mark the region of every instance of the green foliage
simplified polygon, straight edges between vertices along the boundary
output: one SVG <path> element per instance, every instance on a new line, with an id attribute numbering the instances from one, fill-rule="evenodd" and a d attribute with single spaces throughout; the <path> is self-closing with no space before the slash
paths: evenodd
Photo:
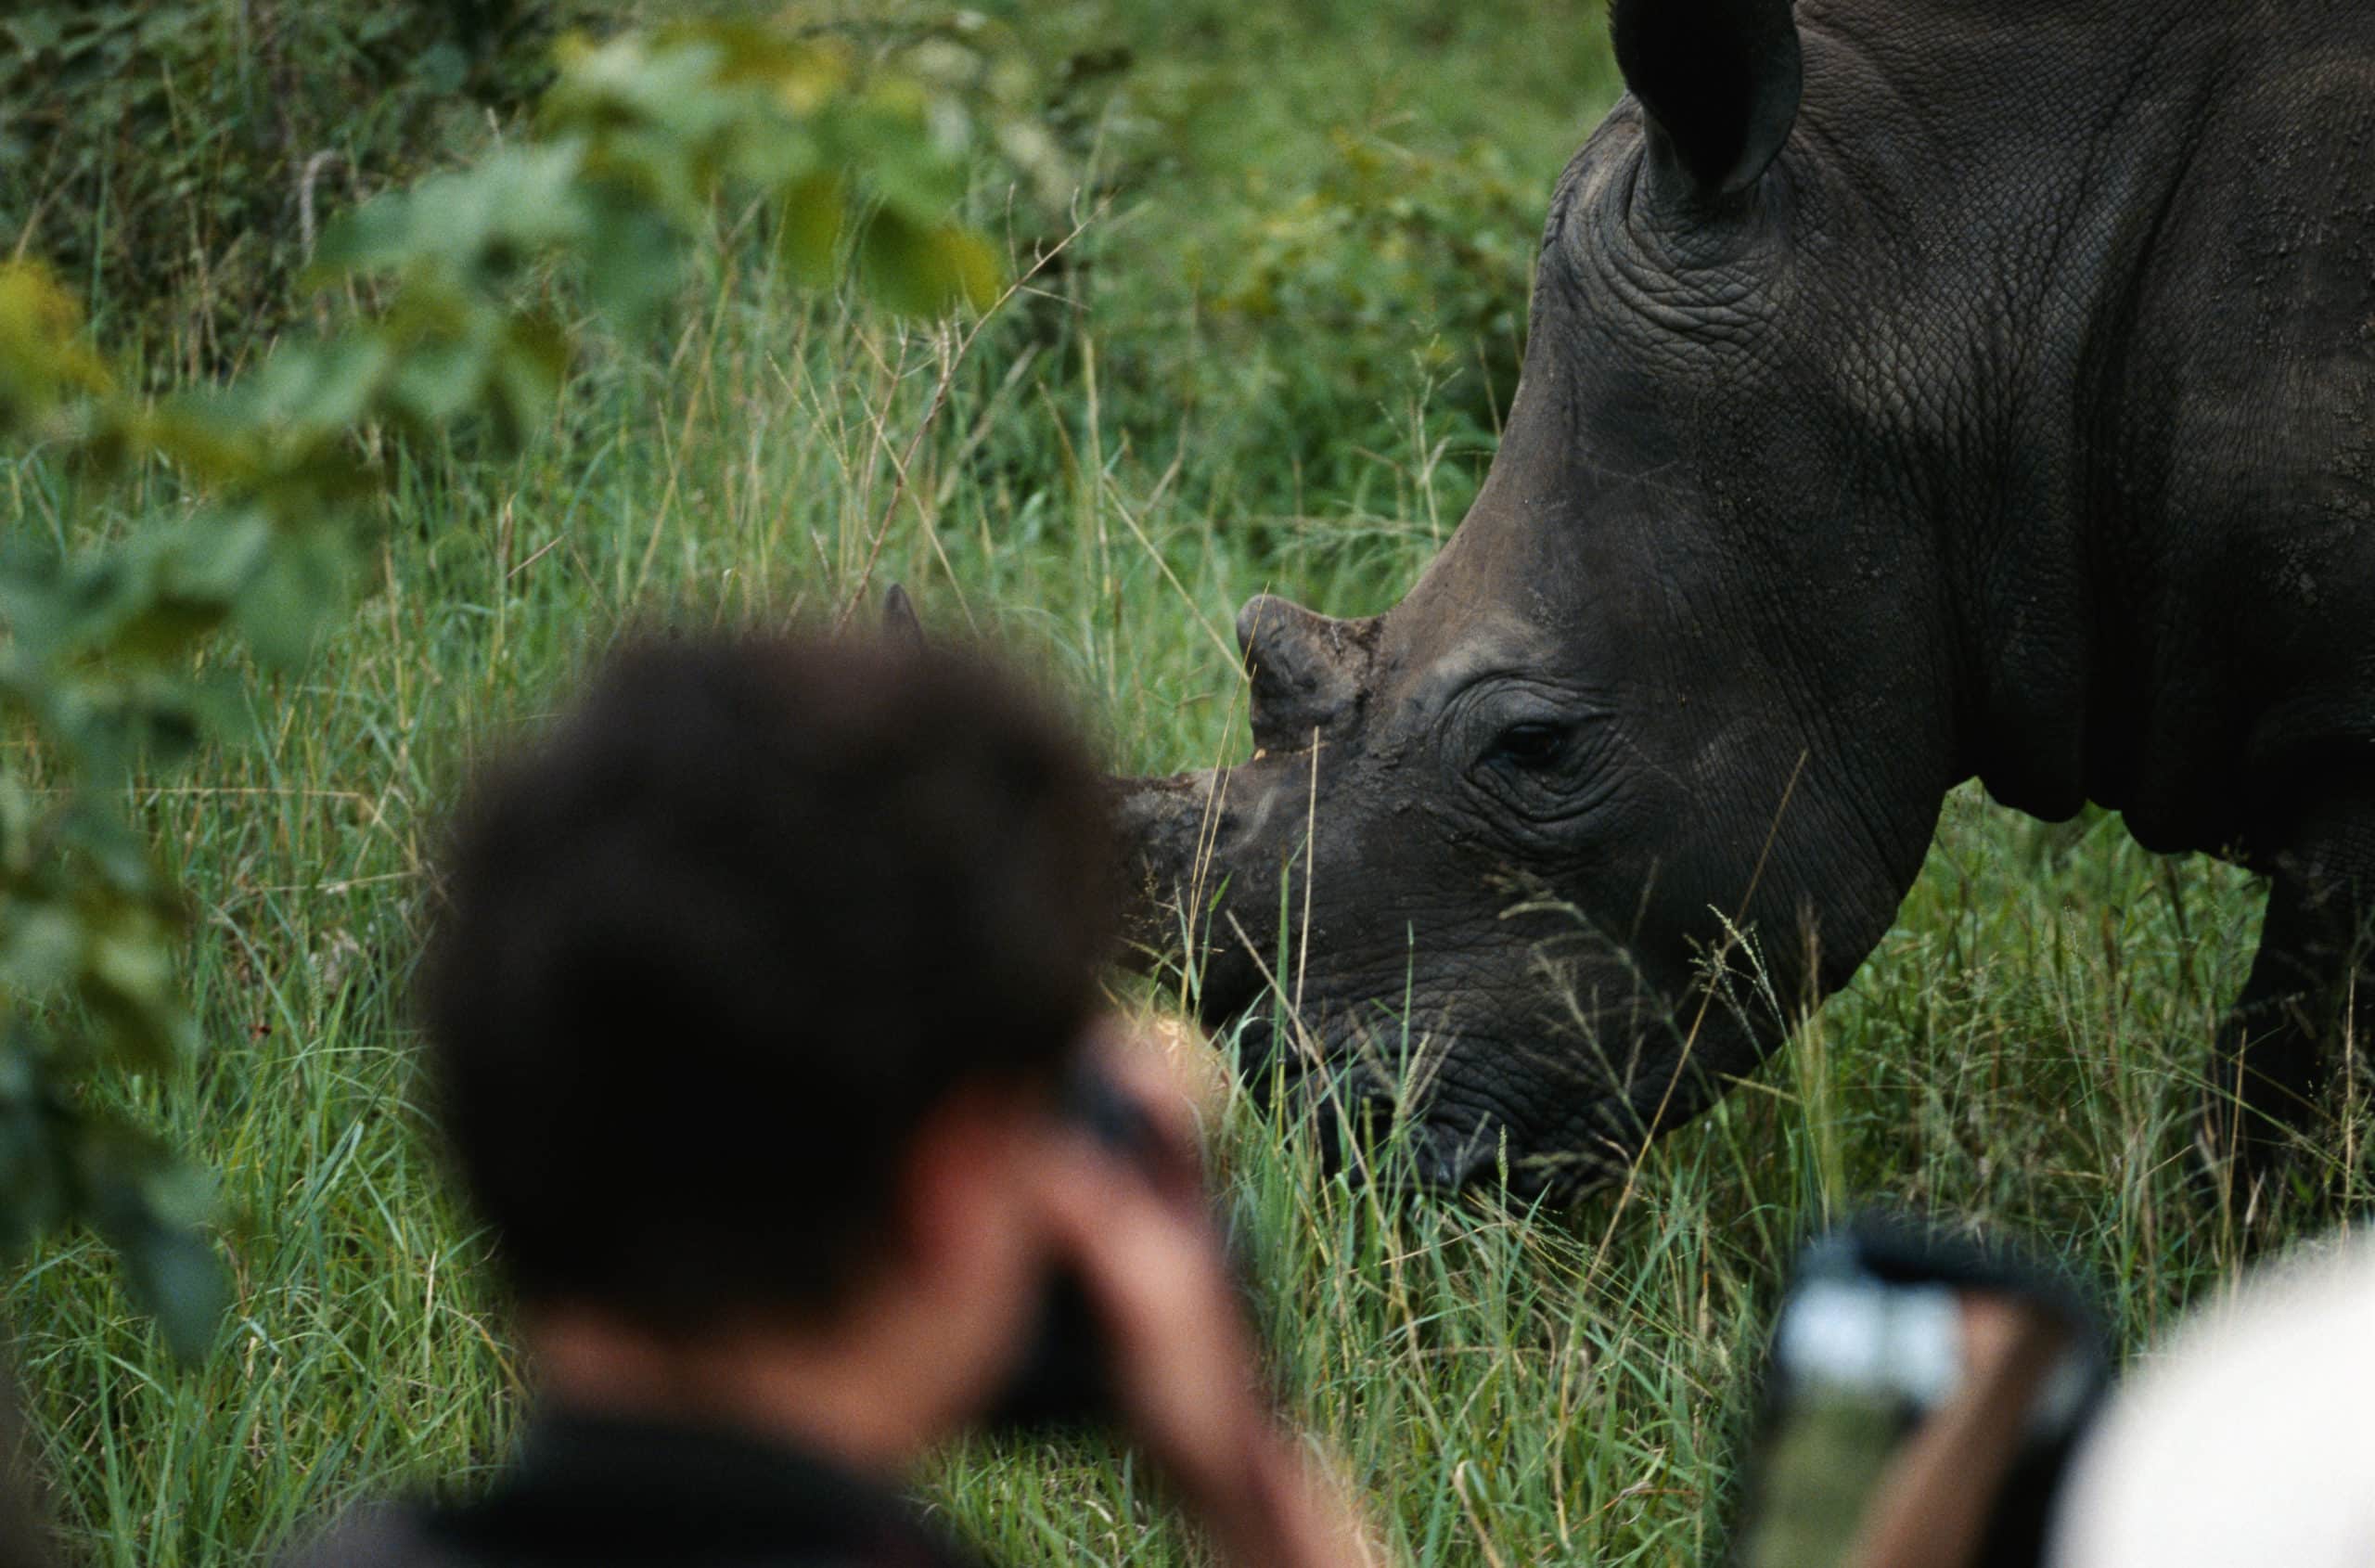
<path id="1" fill-rule="evenodd" d="M 43 431 L 71 397 L 104 394 L 112 383 L 105 363 L 80 339 L 80 310 L 45 269 L 18 263 L 0 263 L 0 424 L 26 431 Z"/>
<path id="2" fill-rule="evenodd" d="M 351 607 L 391 470 L 383 448 L 477 425 L 514 450 L 549 423 L 576 353 L 552 275 L 581 258 L 584 297 L 626 330 L 647 326 L 725 203 L 767 198 L 801 277 L 829 276 L 852 213 L 859 279 L 893 308 L 926 316 L 993 302 L 1000 272 L 983 239 L 948 219 L 973 145 L 965 103 L 914 76 L 858 71 L 836 45 L 749 26 L 683 25 L 564 46 L 533 138 L 343 215 L 324 236 L 310 274 L 318 287 L 377 283 L 387 307 L 320 340 L 284 342 L 238 382 L 151 404 L 129 393 L 85 341 L 71 299 L 36 265 L 0 266 L 0 432 L 47 444 L 76 490 L 163 466 L 186 493 L 147 510 L 126 534 L 85 547 L 22 547 L 0 566 L 0 705 L 33 741 L 30 761 L 0 765 L 0 1243 L 82 1217 L 108 1235 L 178 1354 L 196 1358 L 210 1342 L 225 1288 L 196 1223 L 200 1186 L 156 1140 L 90 1107 L 75 1086 L 101 1070 L 173 1076 L 199 1045 L 173 977 L 184 901 L 125 814 L 127 785 L 188 760 L 234 706 L 200 662 L 223 635 L 267 673 L 300 670 Z"/>
<path id="3" fill-rule="evenodd" d="M 1324 490 L 1345 490 L 1354 479 L 1341 435 L 1314 441 L 1304 431 L 1342 431 L 1347 418 L 1371 423 L 1416 387 L 1444 387 L 1431 402 L 1436 437 L 1467 451 L 1489 450 L 1516 387 L 1546 188 L 1538 170 L 1517 174 L 1503 152 L 1487 141 L 1436 155 L 1338 131 L 1314 185 L 1277 205 L 1257 201 L 1251 228 L 1211 263 L 1212 306 L 1228 332 L 1290 332 L 1295 340 L 1339 345 L 1320 364 L 1274 359 L 1264 369 L 1276 392 L 1273 447 L 1293 453 L 1306 483 Z"/>
<path id="4" fill-rule="evenodd" d="M 1256 8 L 1202 0 L 1157 6 L 1100 0 L 1035 0 L 1021 23 L 1051 63 L 1047 125 L 1090 182 L 1081 210 L 1105 212 L 1012 312 L 1071 396 L 1094 400 L 1116 438 L 1143 453 L 1188 456 L 1178 481 L 1265 554 L 1333 549 L 1345 533 L 1419 527 L 1439 537 L 1468 502 L 1513 390 L 1533 260 L 1554 177 L 1616 91 L 1598 11 L 1541 0 L 1457 6 L 1447 0 L 1293 0 Z M 1067 232 L 1060 219 L 1024 211 L 1029 251 Z M 1414 442 L 1427 458 L 1414 471 L 1400 460 Z"/>

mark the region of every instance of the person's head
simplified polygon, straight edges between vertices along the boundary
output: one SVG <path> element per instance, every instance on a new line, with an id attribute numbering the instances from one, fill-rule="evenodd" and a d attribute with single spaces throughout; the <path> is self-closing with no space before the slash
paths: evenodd
<path id="1" fill-rule="evenodd" d="M 866 640 L 801 635 L 649 641 L 611 661 L 547 732 L 478 778 L 448 853 L 424 988 L 430 1065 L 443 1125 L 524 1311 L 594 1313 L 664 1340 L 776 1327 L 821 1330 L 874 1303 L 886 1278 L 946 1302 L 948 1341 L 986 1375 L 1034 1298 L 1039 1264 L 1014 1216 L 1059 1085 L 1091 1025 L 1111 930 L 1104 802 L 1097 774 L 1070 729 L 1021 684 L 978 657 Z"/>
<path id="2" fill-rule="evenodd" d="M 2262 1266 L 2233 1293 L 2215 1289 L 2166 1344 L 2140 1361 L 2073 1459 L 2045 1560 L 2053 1568 L 2231 1568 L 2238 1564 L 2282 1564 L 2286 1568 L 2364 1568 L 2375 1560 L 2375 1443 L 2367 1420 L 2375 1383 L 2375 1230 L 2301 1242 L 2291 1254 Z"/>

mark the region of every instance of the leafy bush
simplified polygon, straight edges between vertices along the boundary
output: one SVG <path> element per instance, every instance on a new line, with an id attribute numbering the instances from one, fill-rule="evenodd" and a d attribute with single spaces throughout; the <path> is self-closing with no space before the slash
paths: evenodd
<path id="1" fill-rule="evenodd" d="M 1338 130 L 1330 138 L 1336 157 L 1309 189 L 1275 207 L 1256 198 L 1254 224 L 1205 263 L 1219 333 L 1281 345 L 1253 362 L 1270 395 L 1259 405 L 1273 422 L 1252 435 L 1268 451 L 1285 455 L 1311 488 L 1334 494 L 1357 490 L 1362 455 L 1395 445 L 1401 405 L 1428 393 L 1433 437 L 1463 451 L 1489 451 L 1516 386 L 1543 199 L 1541 179 L 1518 177 L 1491 144 L 1473 143 L 1452 155 L 1432 155 Z"/>
<path id="2" fill-rule="evenodd" d="M 98 1072 L 167 1073 L 199 1047 L 173 976 L 182 900 L 124 807 L 136 777 L 185 762 L 232 712 L 221 654 L 242 651 L 269 672 L 298 669 L 352 599 L 390 472 L 384 444 L 476 425 L 515 446 L 547 423 L 575 356 L 553 272 L 573 263 L 588 301 L 615 325 L 638 328 L 669 296 L 697 242 L 711 239 L 720 202 L 762 204 L 781 265 L 797 280 L 827 281 L 846 254 L 866 287 L 897 310 L 928 315 L 992 302 L 1000 269 L 983 239 L 948 220 L 982 122 L 962 96 L 921 73 L 861 70 L 833 40 L 715 23 L 566 45 L 533 137 L 354 211 L 323 235 L 312 275 L 322 285 L 369 283 L 387 309 L 321 340 L 288 340 L 236 384 L 153 403 L 132 392 L 85 341 L 71 296 L 35 264 L 0 263 L 0 431 L 48 450 L 63 544 L 20 547 L 0 566 L 0 711 L 26 745 L 0 767 L 0 1250 L 71 1217 L 98 1226 L 125 1258 L 128 1279 L 186 1356 L 210 1344 L 223 1286 L 202 1233 L 203 1183 L 133 1125 L 92 1112 L 76 1087 Z M 76 513 L 110 479 L 127 483 L 128 531 L 95 530 Z"/>
<path id="3" fill-rule="evenodd" d="M 1423 0 L 1383 7 L 1345 0 L 1294 0 L 1252 8 L 1202 0 L 1156 6 L 1040 0 L 1031 32 L 1051 62 L 1047 120 L 1091 183 L 1084 209 L 1103 214 L 1021 311 L 1044 353 L 1042 374 L 1085 394 L 1092 340 L 1097 407 L 1138 452 L 1195 452 L 1180 482 L 1265 550 L 1299 550 L 1320 541 L 1308 521 L 1345 517 L 1436 533 L 1466 503 L 1513 392 L 1535 248 L 1554 176 L 1616 87 L 1597 16 L 1542 0 L 1480 7 Z"/>

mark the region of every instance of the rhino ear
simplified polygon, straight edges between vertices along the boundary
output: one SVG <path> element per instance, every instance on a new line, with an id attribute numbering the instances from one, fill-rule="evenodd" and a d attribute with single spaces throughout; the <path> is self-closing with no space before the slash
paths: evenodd
<path id="1" fill-rule="evenodd" d="M 1802 51 L 1791 0 L 1611 0 L 1611 32 L 1618 65 L 1650 122 L 1652 175 L 1660 186 L 1702 201 L 1744 191 L 1758 180 L 1785 145 L 1797 114 L 1802 88 Z"/>

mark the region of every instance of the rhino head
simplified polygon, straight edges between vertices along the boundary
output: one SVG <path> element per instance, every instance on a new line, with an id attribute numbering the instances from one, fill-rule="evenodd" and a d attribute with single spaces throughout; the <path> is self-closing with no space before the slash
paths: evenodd
<path id="1" fill-rule="evenodd" d="M 1504 1170 L 1515 1190 L 1560 1197 L 1602 1179 L 1656 1133 L 1690 1116 L 1780 1040 L 1796 1010 L 1843 983 L 1885 931 L 1921 862 L 1957 765 L 1947 711 L 1951 615 L 1923 516 L 1872 427 L 1888 392 L 1842 375 L 1839 345 L 1859 324 L 1829 307 L 1837 229 L 1812 156 L 1799 160 L 1802 44 L 1788 0 L 1617 0 L 1612 34 L 1630 91 L 1558 184 L 1538 266 L 1523 372 L 1499 449 L 1470 513 L 1402 604 L 1374 620 L 1337 621 L 1266 596 L 1246 604 L 1236 627 L 1250 680 L 1252 758 L 1219 771 L 1123 782 L 1120 816 L 1148 891 L 1144 935 L 1199 947 L 1199 1009 L 1212 1022 L 1246 1013 L 1256 1076 L 1373 1097 L 1406 1094 L 1422 1177 L 1456 1184 Z"/>

